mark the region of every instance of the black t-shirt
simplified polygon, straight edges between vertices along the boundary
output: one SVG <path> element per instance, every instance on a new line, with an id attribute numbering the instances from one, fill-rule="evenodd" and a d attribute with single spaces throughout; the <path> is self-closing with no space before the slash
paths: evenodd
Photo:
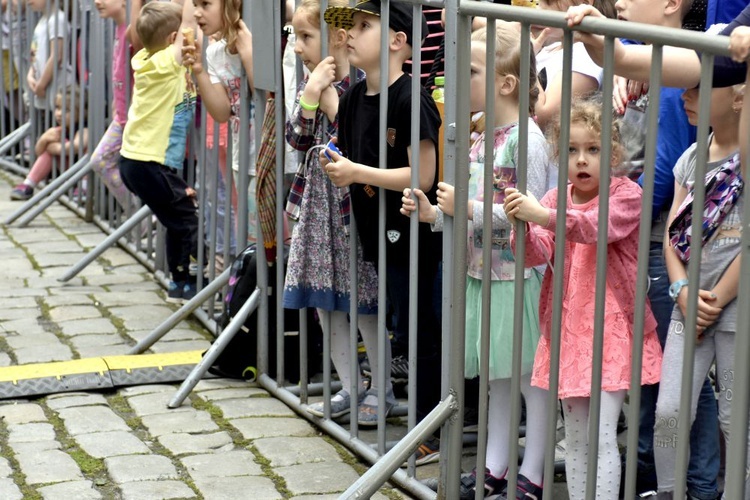
<path id="1" fill-rule="evenodd" d="M 365 95 L 367 88 L 365 79 L 350 87 L 341 97 L 338 112 L 339 125 L 338 146 L 346 157 L 354 162 L 377 168 L 379 164 L 379 109 L 380 95 Z M 411 76 L 404 74 L 390 86 L 388 91 L 387 136 L 387 168 L 399 168 L 409 166 L 408 148 L 411 144 Z M 379 197 L 378 188 L 369 185 L 351 184 L 352 211 L 356 221 L 365 260 L 375 262 L 378 258 L 378 225 Z M 400 214 L 402 192 L 386 190 L 386 238 L 387 258 L 390 263 L 403 263 L 408 261 L 409 235 L 409 218 Z M 420 139 L 434 142 L 436 159 L 438 155 L 437 139 L 441 120 L 433 99 L 421 87 L 420 100 Z M 433 233 L 427 224 L 419 224 L 420 259 L 430 256 L 441 259 L 442 249 L 440 233 Z M 434 184 L 426 195 L 434 203 L 438 179 L 436 162 Z M 416 144 L 412 151 L 418 152 L 420 147 Z"/>

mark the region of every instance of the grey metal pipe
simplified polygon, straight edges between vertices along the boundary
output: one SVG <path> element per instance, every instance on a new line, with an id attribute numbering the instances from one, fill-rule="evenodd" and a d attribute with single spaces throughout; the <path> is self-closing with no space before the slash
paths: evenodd
<path id="1" fill-rule="evenodd" d="M 180 322 L 200 307 L 200 305 L 217 292 L 229 281 L 230 269 L 227 269 L 212 282 L 198 292 L 194 298 L 187 302 L 148 335 L 129 350 L 127 354 L 140 354 L 144 352 L 165 335 Z"/>
<path id="2" fill-rule="evenodd" d="M 86 162 L 87 166 L 77 170 L 46 198 L 39 201 L 37 205 L 24 216 L 19 222 L 19 227 L 25 227 L 33 220 L 63 195 L 66 195 L 68 190 L 75 186 L 78 181 L 91 172 L 92 167 L 88 162 L 89 157 L 87 155 L 78 162 Z"/>
<path id="3" fill-rule="evenodd" d="M 205 353 L 202 359 L 194 368 L 168 403 L 168 407 L 173 409 L 179 407 L 195 386 L 206 372 L 213 364 L 221 353 L 244 324 L 247 318 L 258 306 L 261 293 L 261 289 L 256 289 L 237 313 L 229 324 L 216 339 L 211 346 Z"/>
<path id="4" fill-rule="evenodd" d="M 6 154 L 13 146 L 17 144 L 27 136 L 31 131 L 31 121 L 25 123 L 0 140 L 0 155 Z"/>
<path id="5" fill-rule="evenodd" d="M 57 279 L 61 282 L 67 282 L 78 274 L 108 249 L 118 243 L 120 239 L 125 237 L 129 231 L 138 225 L 144 220 L 152 215 L 152 211 L 148 206 L 144 205 L 141 209 L 132 216 L 123 224 L 108 236 L 85 256 L 75 264 L 68 269 L 63 275 Z"/>

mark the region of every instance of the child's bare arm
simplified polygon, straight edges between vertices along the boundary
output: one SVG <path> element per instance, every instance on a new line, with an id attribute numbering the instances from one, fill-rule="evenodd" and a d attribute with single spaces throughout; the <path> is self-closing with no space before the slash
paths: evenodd
<path id="1" fill-rule="evenodd" d="M 54 76 L 56 62 L 59 68 L 62 62 L 63 47 L 64 39 L 62 38 L 58 38 L 50 41 L 50 56 L 46 62 L 43 71 L 36 84 L 35 94 L 40 97 L 44 97 L 46 94 L 46 90 L 51 81 Z"/>
<path id="2" fill-rule="evenodd" d="M 730 36 L 730 50 L 732 54 L 732 59 L 737 62 L 742 62 L 746 61 L 750 55 L 750 27 L 744 26 L 739 26 L 733 30 Z M 739 126 L 739 137 L 743 138 L 747 138 L 750 131 L 750 99 L 744 99 L 741 114 Z M 740 153 L 742 174 L 746 176 L 748 159 L 747 140 L 740 140 Z M 746 76 L 746 86 L 750 81 L 750 65 L 748 65 Z"/>
<path id="3" fill-rule="evenodd" d="M 216 122 L 223 123 L 227 122 L 231 115 L 231 106 L 227 92 L 221 83 L 212 83 L 209 75 L 202 60 L 202 36 L 199 30 L 193 45 L 185 45 L 180 47 L 182 57 L 182 61 L 185 66 L 192 67 L 192 71 L 195 79 L 202 102 L 207 111 Z"/>
<path id="4" fill-rule="evenodd" d="M 79 131 L 74 135 L 74 139 L 66 146 L 66 152 L 70 152 L 72 150 L 75 154 L 80 150 L 86 153 L 88 146 L 88 131 L 85 127 L 83 130 Z"/>
<path id="5" fill-rule="evenodd" d="M 663 48 L 662 75 L 662 84 L 666 86 L 691 88 L 697 86 L 700 80 L 700 61 L 695 51 L 689 49 L 667 46 Z M 648 45 L 623 45 L 619 40 L 615 40 L 614 62 L 616 74 L 632 80 L 641 81 L 649 81 L 652 61 L 652 47 Z M 604 64 L 604 36 L 580 32 L 576 32 L 576 40 L 583 42 L 592 60 L 600 66 Z M 574 26 L 578 24 L 586 17 L 603 17 L 601 13 L 591 5 L 584 4 L 568 8 L 566 16 L 569 26 Z"/>
<path id="6" fill-rule="evenodd" d="M 353 183 L 366 184 L 396 191 L 402 191 L 411 185 L 411 166 L 399 168 L 382 169 L 353 162 L 333 152 L 330 154 L 335 161 L 322 164 L 334 184 L 340 187 L 347 186 Z M 427 191 L 432 187 L 436 173 L 435 171 L 436 161 L 435 144 L 430 140 L 421 140 L 420 145 L 420 161 L 419 186 L 423 191 Z M 412 151 L 409 147 L 409 156 L 411 157 Z"/>
<path id="7" fill-rule="evenodd" d="M 143 2 L 142 0 L 131 0 L 130 15 L 130 23 L 127 30 L 127 38 L 130 42 L 133 49 L 136 52 L 143 48 L 142 43 L 137 33 L 136 24 L 139 17 Z"/>
<path id="8" fill-rule="evenodd" d="M 252 35 L 243 20 L 240 20 L 239 24 L 239 28 L 237 36 L 237 49 L 248 79 L 248 86 L 252 92 L 254 88 L 253 56 L 252 47 Z"/>

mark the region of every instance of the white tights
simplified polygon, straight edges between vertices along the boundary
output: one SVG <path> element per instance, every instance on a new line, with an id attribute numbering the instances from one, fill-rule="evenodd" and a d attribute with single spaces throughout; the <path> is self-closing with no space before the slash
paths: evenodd
<path id="1" fill-rule="evenodd" d="M 350 365 L 352 359 L 350 345 L 350 324 L 347 313 L 340 311 L 328 311 L 317 309 L 324 331 L 329 317 L 331 322 L 331 357 L 344 389 L 348 392 L 351 386 Z M 365 346 L 372 371 L 372 378 L 371 387 L 377 390 L 378 372 L 378 350 L 377 341 L 378 337 L 377 320 L 377 315 L 364 315 L 360 313 L 358 327 Z M 390 371 L 391 353 L 390 342 L 386 342 L 386 356 L 385 365 Z M 392 398 L 392 385 L 389 377 L 387 377 L 386 395 Z M 357 381 L 360 392 L 364 391 L 364 386 L 360 376 Z"/>
<path id="2" fill-rule="evenodd" d="M 597 478 L 595 499 L 600 500 L 618 500 L 621 472 L 621 460 L 617 443 L 617 423 L 626 394 L 625 390 L 610 392 L 602 391 L 601 403 Z M 565 419 L 566 457 L 565 461 L 568 490 L 570 500 L 585 499 L 588 461 L 588 434 L 590 397 L 568 398 L 562 401 Z"/>
<path id="3" fill-rule="evenodd" d="M 522 376 L 521 381 L 521 391 L 526 401 L 527 414 L 526 419 L 526 442 L 523 460 L 519 473 L 523 475 L 535 484 L 542 485 L 546 434 L 547 391 L 530 385 L 531 374 Z M 503 477 L 508 469 L 509 461 L 509 446 L 511 407 L 510 401 L 511 385 L 511 379 L 498 379 L 489 381 L 490 391 L 489 395 L 488 436 L 486 458 L 486 464 L 493 476 L 498 477 Z"/>

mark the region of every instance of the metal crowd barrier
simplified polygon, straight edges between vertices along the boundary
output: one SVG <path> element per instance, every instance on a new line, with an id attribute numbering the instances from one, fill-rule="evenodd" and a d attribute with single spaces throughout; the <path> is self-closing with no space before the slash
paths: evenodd
<path id="1" fill-rule="evenodd" d="M 416 415 L 417 327 L 417 218 L 412 216 L 410 238 L 409 376 L 408 408 L 398 407 L 394 415 L 407 415 L 408 434 L 396 443 L 386 441 L 385 382 L 391 368 L 380 363 L 378 433 L 374 443 L 361 438 L 355 417 L 347 428 L 329 418 L 312 417 L 306 410 L 312 396 L 321 395 L 326 402 L 340 385 L 331 377 L 330 328 L 323 329 L 323 381 L 309 381 L 307 361 L 308 330 L 304 311 L 300 315 L 300 384 L 286 382 L 284 360 L 284 309 L 269 310 L 269 289 L 284 290 L 283 265 L 267 266 L 264 252 L 258 251 L 258 288 L 168 404 L 177 408 L 250 313 L 258 308 L 258 383 L 373 465 L 341 498 L 366 498 L 390 479 L 418 498 L 435 498 L 435 494 L 417 479 L 413 457 L 404 471 L 399 467 L 434 430 L 441 428 L 439 498 L 458 498 L 464 437 L 461 426 L 464 410 L 464 350 L 469 129 L 469 75 L 471 16 L 487 17 L 490 32 L 498 19 L 522 23 L 522 75 L 528 74 L 530 25 L 564 28 L 562 124 L 569 123 L 571 96 L 571 53 L 575 29 L 607 35 L 603 95 L 611 95 L 613 36 L 648 41 L 654 45 L 647 129 L 657 131 L 662 46 L 672 45 L 698 50 L 703 54 L 698 135 L 699 158 L 705 157 L 713 55 L 727 55 L 727 39 L 612 20 L 588 19 L 571 31 L 561 14 L 467 0 L 403 0 L 413 6 L 415 19 L 421 15 L 423 5 L 446 7 L 445 48 L 446 83 L 444 165 L 444 180 L 456 186 L 456 217 L 446 217 L 443 244 L 441 363 L 441 402 L 418 424 Z M 88 104 L 89 151 L 62 157 L 48 185 L 4 221 L 26 225 L 57 199 L 111 235 L 59 279 L 68 280 L 115 243 L 135 255 L 165 284 L 166 266 L 161 229 L 154 235 L 148 208 L 120 207 L 93 172 L 89 159 L 110 118 L 111 86 L 107 85 L 114 27 L 91 12 L 90 1 L 47 0 L 52 7 L 62 9 L 71 24 L 71 34 L 65 36 L 62 69 L 70 62 L 77 70 L 77 84 Z M 232 255 L 253 238 L 262 249 L 262 235 L 248 235 L 248 190 L 251 180 L 246 168 L 239 168 L 236 185 L 232 174 L 224 177 L 227 193 L 238 192 L 236 226 L 231 222 L 232 196 L 219 200 L 218 148 L 205 148 L 208 133 L 218 144 L 219 130 L 206 130 L 206 112 L 203 108 L 191 137 L 186 170 L 187 179 L 198 187 L 201 214 L 199 232 L 210 243 L 199 246 L 199 262 L 207 262 L 206 279 L 199 268 L 199 293 L 130 351 L 134 354 L 145 351 L 191 312 L 209 328 L 216 329 L 216 294 L 224 288 L 230 271 L 215 268 L 218 254 L 228 268 Z M 0 66 L 0 94 L 9 96 L 3 105 L 15 127 L 0 123 L 0 167 L 22 175 L 27 169 L 12 154 L 21 154 L 52 122 L 51 112 L 27 112 L 21 91 L 29 65 L 27 37 L 38 17 L 19 3 L 10 26 L 13 43 L 6 49 L 19 74 L 19 89 L 5 88 L 4 66 Z M 254 35 L 255 89 L 251 97 L 243 80 L 243 102 L 255 102 L 254 126 L 258 148 L 266 98 L 272 93 L 283 96 L 282 37 L 285 1 L 244 2 L 243 15 Z M 638 422 L 642 344 L 648 277 L 647 267 L 654 171 L 646 168 L 641 222 L 629 422 Z M 557 435 L 557 395 L 563 284 L 564 224 L 558 224 L 555 267 L 552 354 L 547 436 Z M 745 472 L 749 391 L 736 391 L 733 402 L 732 441 L 726 467 Z M 276 106 L 276 238 L 281 256 L 284 239 L 284 106 Z M 380 193 L 378 352 L 382 363 L 388 339 L 385 282 L 384 192 Z M 600 371 L 602 360 L 606 242 L 603 230 L 598 243 L 594 361 Z M 350 315 L 351 379 L 357 381 L 357 235 L 354 223 L 350 235 L 351 310 Z M 477 438 L 477 483 L 481 485 L 486 441 L 488 357 L 481 362 L 480 429 Z M 525 191 L 529 80 L 521 80 L 518 186 Z M 750 257 L 744 234 L 738 332 L 750 330 Z M 628 430 L 625 497 L 634 498 L 638 428 L 632 424 Z M 680 440 L 676 495 L 684 496 L 689 426 L 682 426 Z M 694 338 L 688 335 L 681 419 L 688 419 Z M 592 391 L 590 450 L 598 449 L 599 390 Z M 604 98 L 603 165 L 608 163 L 612 100 Z M 550 486 L 554 476 L 555 438 L 547 442 L 545 477 Z M 596 483 L 596 453 L 590 453 L 587 498 L 594 499 Z M 728 498 L 742 498 L 745 474 L 734 474 L 736 481 L 727 485 Z M 240 134 L 240 166 L 254 164 L 246 134 Z M 511 397 L 520 398 L 520 356 L 514 356 Z M 568 148 L 560 148 L 559 191 L 565 192 Z M 381 73 L 381 128 L 385 128 L 388 74 Z M 694 245 L 688 276 L 694 283 L 699 274 L 700 246 Z M 645 165 L 655 163 L 656 132 L 647 134 Z M 750 354 L 750 337 L 737 334 L 737 360 Z M 740 388 L 750 380 L 750 367 L 738 362 L 734 373 Z M 412 105 L 412 143 L 419 141 L 419 109 Z M 516 282 L 516 318 L 521 318 L 523 280 Z M 520 354 L 522 323 L 518 319 L 514 328 L 514 352 Z M 514 491 L 518 464 L 510 459 L 508 491 Z M 488 37 L 488 75 L 494 74 L 493 37 Z M 240 128 L 247 131 L 251 122 L 248 106 L 242 106 Z M 485 180 L 491 181 L 492 145 L 488 142 Z M 602 193 L 600 215 L 606 228 L 608 191 Z M 512 431 L 510 456 L 518 456 L 518 429 Z M 687 331 L 694 331 L 697 322 L 695 306 L 687 317 Z M 380 137 L 380 168 L 385 168 L 385 132 Z M 524 254 L 524 229 L 520 225 L 517 254 Z M 277 352 L 268 352 L 268 335 L 276 335 Z M 276 314 L 277 332 L 267 331 L 270 314 Z M 482 345 L 488 345 L 489 325 L 483 320 Z M 558 219 L 565 218 L 565 197 L 559 198 Z M 219 252 L 215 246 L 220 228 L 226 238 Z M 706 174 L 705 161 L 698 161 L 696 177 Z M 570 129 L 561 127 L 560 143 L 567 143 Z M 413 40 L 422 39 L 421 25 L 415 22 Z M 393 0 L 383 0 L 383 24 L 387 25 L 387 7 Z M 269 373 L 269 356 L 276 356 L 276 373 Z M 412 185 L 417 185 L 418 159 L 412 168 Z M 482 299 L 489 312 L 490 289 L 486 287 Z M 419 68 L 421 54 L 415 49 L 412 64 Z M 595 371 L 593 388 L 600 389 L 601 376 Z M 704 193 L 696 190 L 696 205 L 703 204 Z M 223 204 L 225 219 L 220 222 L 216 208 Z M 691 289 L 690 303 L 697 304 L 697 289 Z M 231 246 L 232 227 L 236 228 L 236 249 Z M 412 93 L 418 95 L 419 79 L 413 80 Z M 516 271 L 523 272 L 523 258 L 518 257 Z M 484 231 L 490 231 L 491 217 L 485 217 Z M 232 140 L 228 140 L 227 158 L 232 158 Z M 552 499 L 552 488 L 547 487 L 543 498 Z M 750 221 L 750 204 L 745 204 L 745 218 Z M 517 420 L 521 410 L 514 406 L 512 418 Z M 487 85 L 487 101 L 492 102 L 491 85 Z M 381 65 L 385 67 L 387 50 L 382 50 Z M 602 181 L 608 179 L 608 169 L 602 168 Z M 492 123 L 492 110 L 488 109 L 487 123 Z M 356 400 L 352 397 L 352 412 L 356 415 Z M 383 35 L 380 49 L 385 49 L 387 40 Z M 492 209 L 487 196 L 485 214 Z"/>

